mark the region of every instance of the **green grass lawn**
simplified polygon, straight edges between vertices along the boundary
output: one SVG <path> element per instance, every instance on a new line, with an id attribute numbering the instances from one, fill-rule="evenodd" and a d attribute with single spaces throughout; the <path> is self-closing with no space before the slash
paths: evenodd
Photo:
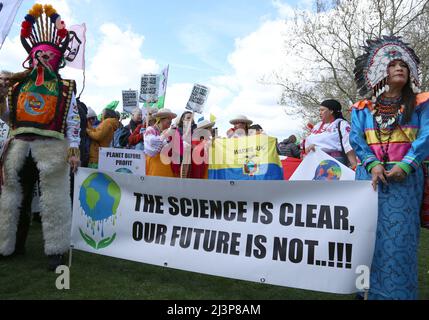
<path id="1" fill-rule="evenodd" d="M 73 256 L 73 264 L 71 272 L 71 290 L 58 291 L 55 286 L 57 275 L 46 270 L 47 260 L 43 253 L 41 228 L 40 224 L 34 223 L 27 244 L 27 254 L 23 256 L 0 260 L 0 299 L 98 299 L 106 299 L 183 300 L 295 300 L 299 299 L 350 300 L 354 296 L 344 296 L 292 289 L 209 276 L 152 266 L 74 251 Z M 422 231 L 419 271 L 420 299 L 429 299 L 429 231 Z"/>

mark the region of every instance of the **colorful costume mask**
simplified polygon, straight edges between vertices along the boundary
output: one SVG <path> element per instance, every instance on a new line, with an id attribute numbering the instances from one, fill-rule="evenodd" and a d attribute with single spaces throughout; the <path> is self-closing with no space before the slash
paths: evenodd
<path id="1" fill-rule="evenodd" d="M 59 16 L 51 6 L 35 4 L 22 24 L 21 41 L 27 52 L 30 72 L 28 76 L 14 84 L 9 91 L 8 103 L 9 102 L 11 137 L 9 146 L 5 155 L 3 168 L 6 177 L 0 198 L 0 255 L 7 256 L 23 248 L 28 230 L 26 223 L 22 223 L 22 229 L 26 226 L 27 230 L 18 233 L 26 235 L 17 237 L 17 232 L 18 221 L 24 221 L 31 209 L 31 196 L 35 181 L 39 180 L 41 195 L 39 200 L 42 219 L 46 255 L 50 256 L 50 268 L 61 262 L 58 257 L 67 252 L 70 245 L 71 213 L 70 188 L 70 168 L 67 162 L 71 159 L 75 165 L 75 159 L 79 159 L 80 127 L 80 120 L 74 96 L 75 84 L 74 80 L 63 80 L 57 72 L 64 64 L 64 57 L 69 41 L 69 34 Z"/>

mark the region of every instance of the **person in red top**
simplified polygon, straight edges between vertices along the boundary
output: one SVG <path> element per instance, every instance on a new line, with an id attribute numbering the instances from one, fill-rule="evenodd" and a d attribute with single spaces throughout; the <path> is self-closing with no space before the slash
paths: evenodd
<path id="1" fill-rule="evenodd" d="M 154 125 L 156 120 L 154 117 L 158 110 L 157 108 L 152 108 L 148 111 L 148 115 L 146 117 L 145 121 L 142 122 L 133 132 L 128 139 L 129 146 L 138 150 L 144 150 L 144 134 L 146 130 L 146 128 Z"/>
<path id="2" fill-rule="evenodd" d="M 213 138 L 215 138 L 214 130 L 215 122 L 211 122 L 207 120 L 204 120 L 198 123 L 197 128 L 193 137 L 192 146 L 192 161 L 190 177 L 192 179 L 208 179 L 209 159 L 208 154 L 208 150 L 211 142 Z"/>
<path id="3" fill-rule="evenodd" d="M 185 111 L 180 118 L 175 128 L 175 132 L 173 136 L 172 144 L 173 152 L 173 161 L 171 165 L 174 174 L 177 178 L 181 178 L 185 179 L 190 177 L 191 150 L 192 136 L 196 125 L 194 121 L 194 114 L 189 111 Z"/>

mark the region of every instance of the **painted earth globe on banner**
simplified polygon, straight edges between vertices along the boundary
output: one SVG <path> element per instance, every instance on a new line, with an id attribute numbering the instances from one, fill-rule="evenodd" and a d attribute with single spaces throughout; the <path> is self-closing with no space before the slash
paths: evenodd
<path id="1" fill-rule="evenodd" d="M 127 168 L 121 168 L 117 170 L 116 169 L 116 173 L 132 174 L 134 173 L 129 169 Z"/>
<path id="2" fill-rule="evenodd" d="M 105 248 L 114 241 L 116 234 L 111 235 L 105 238 L 105 229 L 113 229 L 116 222 L 117 213 L 121 198 L 121 190 L 117 183 L 111 178 L 105 174 L 101 173 L 93 173 L 84 181 L 79 193 L 79 200 L 83 213 L 87 219 L 86 229 L 92 231 L 89 234 L 80 228 L 81 235 L 88 245 L 96 249 Z"/>
<path id="3" fill-rule="evenodd" d="M 312 180 L 319 181 L 317 180 L 326 181 L 338 181 L 340 180 L 342 175 L 342 171 L 340 166 L 337 162 L 330 160 L 325 160 L 320 163 L 316 170 L 315 176 Z"/>

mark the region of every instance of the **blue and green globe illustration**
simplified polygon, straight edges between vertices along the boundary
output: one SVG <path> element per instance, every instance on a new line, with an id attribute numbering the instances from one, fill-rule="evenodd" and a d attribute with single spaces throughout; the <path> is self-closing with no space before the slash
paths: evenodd
<path id="1" fill-rule="evenodd" d="M 117 213 L 121 198 L 121 190 L 117 183 L 111 178 L 105 174 L 101 173 L 93 173 L 84 181 L 79 193 L 79 200 L 83 213 L 87 219 L 87 229 L 91 230 L 92 235 L 89 235 L 80 228 L 80 234 L 87 244 L 97 250 L 105 248 L 112 244 L 116 237 L 116 233 L 109 237 L 105 238 L 105 224 L 111 224 L 113 227 L 116 223 Z M 95 239 L 96 235 L 102 239 L 99 242 Z"/>
<path id="2" fill-rule="evenodd" d="M 315 177 L 312 179 L 315 181 L 321 180 L 322 181 L 338 181 L 340 180 L 342 175 L 342 171 L 340 166 L 337 162 L 330 160 L 325 160 L 320 163 L 316 170 Z"/>
<path id="3" fill-rule="evenodd" d="M 117 170 L 116 169 L 116 173 L 132 174 L 134 173 L 129 169 L 127 168 L 121 168 Z"/>

